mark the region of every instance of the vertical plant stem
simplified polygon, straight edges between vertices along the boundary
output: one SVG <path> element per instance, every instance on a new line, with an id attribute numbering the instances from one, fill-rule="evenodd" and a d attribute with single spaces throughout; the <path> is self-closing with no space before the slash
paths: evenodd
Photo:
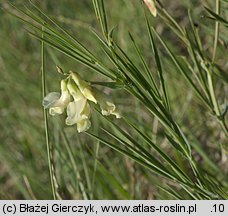
<path id="1" fill-rule="evenodd" d="M 75 177 L 78 181 L 79 187 L 80 189 L 84 200 L 88 200 L 89 199 L 87 193 L 86 194 L 86 189 L 83 183 L 82 178 L 81 176 L 77 165 L 71 148 L 69 141 L 63 129 L 62 130 L 62 135 L 64 139 L 64 143 L 69 156 L 70 161 L 72 165 L 75 175 Z"/>
<path id="2" fill-rule="evenodd" d="M 214 44 L 213 50 L 212 63 L 213 63 L 215 62 L 216 54 L 217 47 L 219 34 L 219 23 L 217 20 L 215 23 L 215 29 Z M 216 14 L 218 14 L 219 16 L 220 10 L 220 0 L 216 0 Z"/>
<path id="3" fill-rule="evenodd" d="M 94 197 L 94 187 L 95 189 L 94 185 L 95 187 L 96 173 L 97 169 L 98 157 L 100 147 L 100 143 L 98 140 L 95 146 L 95 151 L 94 162 L 94 166 L 92 180 L 92 184 L 91 199 L 95 198 Z"/>
<path id="4" fill-rule="evenodd" d="M 47 112 L 44 107 L 43 109 L 44 120 L 45 134 L 46 143 L 47 153 L 48 163 L 50 175 L 51 187 L 54 201 L 55 199 L 56 201 L 56 196 L 54 182 L 54 177 L 53 173 L 52 162 L 53 162 L 51 158 L 52 152 L 51 154 L 52 149 L 49 140 L 48 123 Z M 42 88 L 42 94 L 43 98 L 44 98 L 46 94 L 45 77 L 45 64 L 44 47 L 44 43 L 42 40 L 41 45 L 41 64 Z M 44 37 L 43 33 L 42 35 L 42 39 Z M 42 27 L 42 30 L 44 30 L 44 27 Z"/>
<path id="5" fill-rule="evenodd" d="M 217 117 L 217 118 L 221 117 L 221 111 L 219 107 L 215 93 L 215 89 L 214 89 L 212 73 L 211 71 L 207 69 L 208 84 L 211 100 L 213 104 L 214 110 Z M 224 120 L 225 119 L 219 119 L 219 121 L 224 132 L 227 137 L 228 135 L 228 129 L 226 124 Z"/>
<path id="6" fill-rule="evenodd" d="M 221 112 L 216 98 L 215 91 L 213 84 L 213 79 L 211 71 L 207 71 L 208 77 L 208 82 L 209 90 L 215 113 L 216 113 L 217 117 L 219 117 L 221 116 Z M 219 23 L 217 20 L 215 24 L 214 45 L 213 50 L 212 63 L 216 62 L 215 61 L 217 48 L 219 35 Z M 220 123 L 222 128 L 226 135 L 227 137 L 228 135 L 228 129 L 226 125 L 224 120 L 223 119 L 219 121 L 221 122 Z M 220 15 L 220 0 L 216 0 L 216 14 Z"/>
<path id="7" fill-rule="evenodd" d="M 79 136 L 77 136 L 77 141 L 79 144 L 80 150 L 80 154 L 81 158 L 80 156 L 81 163 L 83 167 L 84 173 L 84 177 L 86 181 L 87 185 L 87 189 L 89 192 L 90 194 L 92 190 L 90 175 L 89 174 L 89 170 L 85 156 L 83 149 L 83 147 Z M 88 197 L 87 199 L 89 199 Z"/>
<path id="8" fill-rule="evenodd" d="M 212 74 L 212 72 L 208 70 L 207 77 L 208 75 L 208 84 L 211 97 L 212 102 L 213 104 L 214 110 L 217 116 L 220 116 L 220 111 L 218 103 L 216 97 L 214 89 Z"/>

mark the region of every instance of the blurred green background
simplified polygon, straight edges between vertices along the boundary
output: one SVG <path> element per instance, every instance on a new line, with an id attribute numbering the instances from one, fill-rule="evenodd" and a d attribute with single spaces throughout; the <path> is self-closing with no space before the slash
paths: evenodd
<path id="1" fill-rule="evenodd" d="M 45 139 L 42 108 L 41 77 L 41 49 L 40 42 L 28 35 L 26 31 L 27 27 L 19 21 L 3 11 L 0 12 L 0 120 L 0 199 L 48 199 L 52 197 L 50 185 Z M 160 181 L 166 183 L 163 179 L 149 173 L 126 158 L 101 145 L 99 149 L 99 160 L 96 173 L 94 178 L 94 158 L 93 154 L 96 150 L 98 144 L 83 134 L 77 135 L 76 128 L 72 127 L 65 127 L 63 117 L 50 118 L 51 142 L 55 143 L 56 153 L 55 151 L 56 170 L 61 196 L 65 198 L 84 198 L 79 191 L 80 183 L 94 187 L 94 199 L 126 199 L 130 198 L 143 199 L 171 198 L 156 186 Z M 192 91 L 170 62 L 162 51 L 166 66 L 165 70 L 171 102 L 174 114 L 185 130 L 192 133 L 190 137 L 203 148 L 215 163 L 227 171 L 227 156 L 221 151 L 220 144 L 224 143 L 224 137 L 220 134 L 219 126 L 214 119 L 201 105 Z M 37 4 L 47 13 L 60 23 L 65 28 L 73 34 L 94 53 L 102 58 L 103 52 L 99 48 L 99 43 L 94 37 L 89 28 L 98 28 L 91 0 L 76 1 L 72 0 L 48 0 Z M 128 30 L 134 35 L 152 69 L 154 65 L 152 59 L 140 0 L 105 0 L 111 26 L 117 26 L 115 33 L 116 40 L 130 55 L 133 48 L 129 41 Z M 170 13 L 184 26 L 188 26 L 187 10 L 191 8 L 195 23 L 199 25 L 200 31 L 204 41 L 205 50 L 211 53 L 213 41 L 214 22 L 201 17 L 205 15 L 204 6 L 214 9 L 214 0 L 202 1 L 193 0 L 173 1 L 164 0 L 163 3 Z M 60 65 L 65 71 L 72 70 L 79 71 L 85 79 L 98 81 L 106 79 L 98 76 L 81 65 L 50 48 L 46 48 L 46 70 L 48 91 L 59 91 L 60 75 L 56 72 L 55 65 Z M 148 119 L 140 105 L 127 94 L 117 90 L 113 95 L 113 99 L 120 107 L 126 113 L 138 124 L 148 123 L 143 129 L 152 136 L 151 126 L 155 119 Z M 180 54 L 184 54 L 181 45 L 169 28 L 159 18 L 149 18 L 157 30 L 167 41 L 174 51 Z M 75 176 L 69 163 L 69 157 L 58 131 L 64 129 L 70 141 L 80 178 Z M 227 53 L 227 31 L 223 30 L 220 36 L 221 40 L 218 49 L 218 63 L 227 70 L 227 58 L 224 60 L 224 53 Z M 217 90 L 221 95 L 221 99 L 225 95 L 223 83 L 218 80 Z M 30 4 L 26 1 L 17 0 L 9 1 L 19 7 Z M 92 130 L 98 130 L 99 125 L 95 114 L 93 118 Z M 158 143 L 169 148 L 163 138 L 158 135 Z M 139 65 L 138 57 L 132 52 L 132 59 Z M 8 8 L 7 1 L 1 0 L 1 7 Z M 196 159 L 200 162 L 203 158 Z M 135 115 L 139 112 L 143 115 Z"/>

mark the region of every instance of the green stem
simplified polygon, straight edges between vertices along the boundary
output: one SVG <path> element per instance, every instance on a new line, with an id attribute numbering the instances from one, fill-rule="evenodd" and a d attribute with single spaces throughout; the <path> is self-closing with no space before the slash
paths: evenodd
<path id="1" fill-rule="evenodd" d="M 68 154 L 69 156 L 70 161 L 75 174 L 75 177 L 78 181 L 79 187 L 80 189 L 84 200 L 88 200 L 89 199 L 87 194 L 86 191 L 85 186 L 83 184 L 82 178 L 79 171 L 78 167 L 76 163 L 75 158 L 72 151 L 69 141 L 66 135 L 66 134 L 63 129 L 61 129 L 61 133 L 64 139 L 64 143 Z"/>
<path id="2" fill-rule="evenodd" d="M 220 22 L 216 21 L 215 26 L 215 30 L 214 43 L 213 54 L 212 59 L 212 63 L 213 63 L 215 62 L 216 54 L 217 47 L 219 35 L 219 23 Z M 216 0 L 216 14 L 218 14 L 219 16 L 220 10 L 220 1 L 218 0 Z"/>
<path id="3" fill-rule="evenodd" d="M 208 83 L 210 95 L 214 109 L 215 113 L 217 115 L 217 119 L 219 117 L 221 117 L 221 112 L 217 101 L 213 84 L 213 79 L 211 71 L 207 70 L 208 79 Z M 219 23 L 217 20 L 215 24 L 214 45 L 213 50 L 212 63 L 216 62 L 215 61 L 217 48 L 219 35 Z M 226 136 L 228 136 L 228 129 L 226 124 L 225 123 L 224 119 L 220 119 L 220 121 L 219 121 L 223 130 L 224 131 Z M 216 0 L 216 14 L 220 15 L 220 0 Z"/>
<path id="4" fill-rule="evenodd" d="M 91 195 L 91 199 L 94 199 L 94 194 L 95 184 L 96 174 L 98 161 L 98 157 L 100 146 L 100 142 L 98 141 L 95 146 L 95 151 L 94 166 L 92 180 L 92 188 Z"/>
<path id="5" fill-rule="evenodd" d="M 43 111 L 44 119 L 45 135 L 46 143 L 47 153 L 48 163 L 50 175 L 51 187 L 52 189 L 53 199 L 56 200 L 56 196 L 53 173 L 53 169 L 51 155 L 52 155 L 51 152 L 52 150 L 51 145 L 49 141 L 48 124 L 47 112 L 44 107 Z M 42 88 L 42 94 L 43 98 L 44 98 L 46 94 L 45 77 L 45 68 L 44 70 L 45 64 L 44 47 L 44 43 L 42 40 L 41 45 L 41 58 L 42 60 L 41 64 Z M 44 37 L 43 33 L 42 35 L 42 39 Z M 43 26 L 42 29 L 43 30 L 44 30 Z"/>
<path id="6" fill-rule="evenodd" d="M 208 70 L 207 69 L 208 83 L 210 95 L 214 109 L 215 113 L 218 119 L 219 118 L 221 117 L 221 113 L 216 97 L 213 83 L 212 72 Z M 224 119 L 219 119 L 219 121 L 224 132 L 227 137 L 228 135 L 228 129 L 225 123 Z"/>

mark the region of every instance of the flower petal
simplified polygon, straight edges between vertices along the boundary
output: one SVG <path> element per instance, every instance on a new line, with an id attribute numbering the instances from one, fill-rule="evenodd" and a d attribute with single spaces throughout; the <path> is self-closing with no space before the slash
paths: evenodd
<path id="1" fill-rule="evenodd" d="M 83 80 L 82 79 L 77 73 L 70 71 L 72 78 L 80 90 L 81 92 L 84 96 L 85 97 L 89 100 L 95 103 L 97 103 L 97 102 L 96 98 L 95 98 L 90 85 L 86 82 Z"/>
<path id="2" fill-rule="evenodd" d="M 108 116 L 106 115 L 110 115 L 115 109 L 115 105 L 112 103 L 108 101 L 101 101 L 100 106 L 102 110 L 102 114 Z"/>
<path id="3" fill-rule="evenodd" d="M 116 110 L 111 113 L 111 114 L 116 116 L 116 118 L 119 118 L 117 119 L 122 118 L 122 115 L 120 114 L 121 113 Z"/>
<path id="4" fill-rule="evenodd" d="M 45 109 L 48 108 L 52 107 L 53 105 L 60 97 L 61 96 L 59 92 L 51 92 L 45 96 L 43 100 L 43 105 Z"/>
<path id="5" fill-rule="evenodd" d="M 71 78 L 70 78 L 68 83 L 67 86 L 68 89 L 70 93 L 74 99 L 74 101 L 77 101 L 83 99 L 84 97 L 83 95 L 77 86 Z"/>
<path id="6" fill-rule="evenodd" d="M 82 132 L 84 132 L 90 128 L 91 124 L 90 120 L 86 119 L 84 120 L 83 120 L 77 123 L 77 129 L 79 133 Z"/>
<path id="7" fill-rule="evenodd" d="M 70 94 L 67 87 L 68 80 L 61 80 L 61 96 L 58 101 L 57 100 L 55 106 L 61 106 L 65 107 L 69 104 L 70 100 Z"/>
<path id="8" fill-rule="evenodd" d="M 63 107 L 53 107 L 49 109 L 49 114 L 53 116 L 62 114 L 63 113 L 65 108 Z"/>
<path id="9" fill-rule="evenodd" d="M 43 104 L 44 108 L 50 108 L 49 111 L 50 115 L 58 115 L 63 113 L 65 108 L 66 108 L 70 101 L 70 96 L 69 92 L 67 88 L 67 80 L 61 80 L 61 94 L 57 92 L 52 92 L 47 95 L 43 100 Z"/>
<path id="10" fill-rule="evenodd" d="M 89 85 L 88 87 L 83 89 L 82 87 L 80 90 L 84 96 L 85 97 L 89 100 L 95 103 L 96 105 L 97 103 L 97 101 L 93 94 L 91 90 L 91 88 Z"/>
<path id="11" fill-rule="evenodd" d="M 108 96 L 102 92 L 97 89 L 94 89 L 95 95 L 97 99 L 101 109 L 102 115 L 109 116 L 107 115 L 111 115 L 111 114 L 116 116 L 116 118 L 121 118 L 121 114 L 117 110 L 115 104 L 109 100 Z"/>
<path id="12" fill-rule="evenodd" d="M 67 107 L 67 116 L 68 116 L 65 121 L 66 124 L 68 125 L 72 125 L 77 123 L 85 119 L 88 119 L 90 116 L 90 108 L 88 102 L 87 104 L 87 99 L 83 98 L 85 99 L 83 99 L 76 101 L 70 102 L 68 106 Z"/>

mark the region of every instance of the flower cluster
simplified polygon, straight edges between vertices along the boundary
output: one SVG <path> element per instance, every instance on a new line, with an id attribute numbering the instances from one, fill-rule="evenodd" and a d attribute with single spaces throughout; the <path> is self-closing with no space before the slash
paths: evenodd
<path id="1" fill-rule="evenodd" d="M 43 100 L 43 104 L 44 108 L 49 109 L 49 113 L 53 116 L 58 115 L 63 113 L 66 108 L 67 117 L 65 121 L 66 125 L 72 125 L 76 124 L 78 132 L 83 132 L 89 129 L 91 125 L 90 116 L 91 118 L 91 110 L 90 105 L 88 101 L 90 101 L 96 104 L 99 104 L 101 109 L 102 114 L 107 116 L 112 114 L 116 116 L 116 118 L 121 118 L 121 114 L 117 111 L 116 107 L 111 100 L 108 99 L 107 95 L 95 88 L 90 86 L 87 82 L 82 79 L 77 73 L 70 71 L 70 75 L 65 79 L 61 81 L 61 93 L 56 92 L 52 92 L 47 95 Z"/>

